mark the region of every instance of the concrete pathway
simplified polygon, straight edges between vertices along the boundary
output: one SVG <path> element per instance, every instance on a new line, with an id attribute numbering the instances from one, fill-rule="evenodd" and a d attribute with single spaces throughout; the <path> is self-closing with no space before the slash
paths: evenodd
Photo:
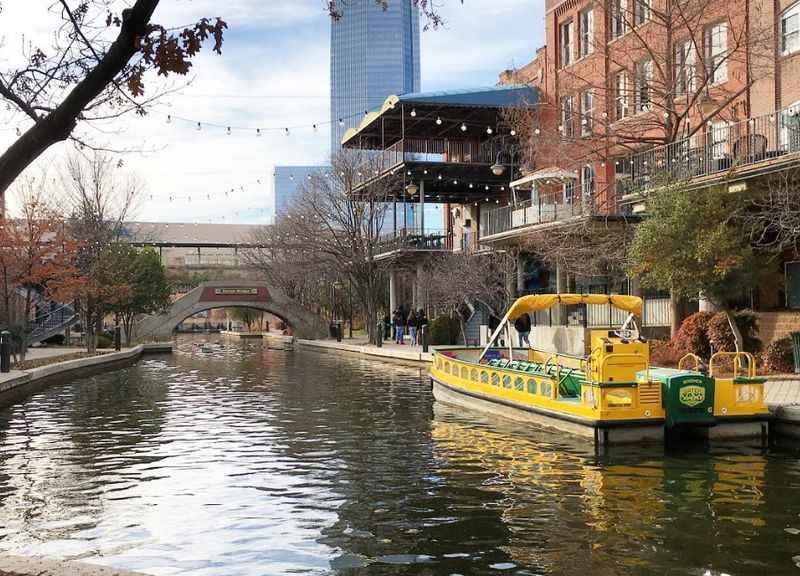
<path id="1" fill-rule="evenodd" d="M 342 352 L 356 353 L 364 355 L 406 362 L 410 362 L 429 365 L 432 359 L 431 352 L 423 353 L 421 346 L 399 345 L 393 342 L 385 341 L 381 347 L 369 343 L 366 337 L 345 339 L 340 342 L 333 340 L 296 340 L 300 346 Z"/>
<path id="2" fill-rule="evenodd" d="M 85 352 L 85 348 L 75 347 L 30 347 L 26 355 L 26 360 L 37 360 Z"/>
<path id="3" fill-rule="evenodd" d="M 800 406 L 800 375 L 789 375 L 770 378 L 765 385 L 765 400 L 768 405 L 773 406 Z"/>
<path id="4" fill-rule="evenodd" d="M 40 558 L 26 558 L 4 554 L 0 554 L 0 576 L 126 576 L 145 576 L 140 573 L 70 561 Z"/>

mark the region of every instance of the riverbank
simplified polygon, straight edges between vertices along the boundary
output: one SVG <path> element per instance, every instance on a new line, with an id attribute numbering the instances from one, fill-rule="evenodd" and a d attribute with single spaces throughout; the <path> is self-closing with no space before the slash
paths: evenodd
<path id="1" fill-rule="evenodd" d="M 340 342 L 333 340 L 307 340 L 299 339 L 295 342 L 301 347 L 324 352 L 354 354 L 379 359 L 396 363 L 411 364 L 421 366 L 429 366 L 432 359 L 432 354 L 423 352 L 421 346 L 415 347 L 408 345 L 400 345 L 387 341 L 380 347 L 371 344 L 365 339 L 344 340 Z"/>
<path id="2" fill-rule="evenodd" d="M 0 576 L 145 576 L 142 574 L 113 568 L 63 560 L 38 558 L 26 558 L 4 554 L 0 554 Z"/>
<path id="3" fill-rule="evenodd" d="M 43 360 L 55 360 L 44 365 L 22 370 L 14 369 L 7 373 L 0 374 L 0 408 L 19 400 L 19 398 L 53 382 L 54 379 L 66 377 L 70 378 L 86 376 L 105 371 L 117 369 L 135 363 L 143 354 L 156 353 L 170 353 L 172 349 L 172 342 L 144 344 L 118 351 L 109 351 L 93 356 L 83 356 L 71 359 L 69 351 L 61 356 L 50 356 Z"/>

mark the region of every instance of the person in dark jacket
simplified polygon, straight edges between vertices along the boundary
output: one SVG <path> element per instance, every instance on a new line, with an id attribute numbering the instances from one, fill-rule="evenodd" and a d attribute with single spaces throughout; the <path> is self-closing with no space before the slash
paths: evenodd
<path id="1" fill-rule="evenodd" d="M 412 310 L 408 317 L 407 324 L 409 332 L 410 338 L 410 346 L 417 346 L 417 317 L 416 313 L 412 308 Z"/>
<path id="2" fill-rule="evenodd" d="M 530 316 L 526 313 L 517 318 L 514 323 L 514 327 L 518 333 L 520 347 L 530 347 L 529 337 L 531 328 L 531 323 Z"/>

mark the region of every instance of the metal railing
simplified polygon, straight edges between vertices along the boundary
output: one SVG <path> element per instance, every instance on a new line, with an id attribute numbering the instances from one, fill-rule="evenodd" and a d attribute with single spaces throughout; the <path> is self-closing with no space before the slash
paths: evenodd
<path id="1" fill-rule="evenodd" d="M 481 238 L 485 240 L 486 237 L 516 229 L 544 223 L 563 221 L 573 217 L 591 213 L 592 200 L 588 198 L 583 199 L 576 197 L 570 201 L 563 198 L 563 194 L 559 194 L 560 197 L 540 195 L 539 199 L 535 202 L 529 200 L 513 205 L 500 207 L 483 211 L 481 215 Z"/>
<path id="2" fill-rule="evenodd" d="M 376 252 L 379 255 L 403 251 L 434 252 L 452 251 L 452 235 L 443 230 L 422 230 L 418 228 L 406 228 L 393 233 L 387 234 L 380 239 Z"/>
<path id="3" fill-rule="evenodd" d="M 188 255 L 184 255 L 182 259 L 182 265 L 189 268 L 202 267 L 239 267 L 241 263 L 239 256 L 230 254 L 192 254 Z"/>
<path id="4" fill-rule="evenodd" d="M 357 173 L 356 182 L 357 186 L 391 171 L 406 162 L 415 162 L 435 164 L 491 164 L 495 162 L 498 153 L 505 149 L 500 143 L 492 141 L 481 143 L 477 141 L 455 140 L 440 138 L 423 139 L 419 138 L 405 138 L 378 152 L 370 154 L 370 158 Z"/>
<path id="5" fill-rule="evenodd" d="M 714 122 L 694 135 L 668 144 L 633 154 L 617 161 L 617 190 L 621 195 L 639 193 L 663 182 L 688 181 L 693 179 L 722 174 L 736 168 L 748 166 L 781 158 L 787 154 L 800 152 L 800 108 L 788 108 L 733 123 Z"/>

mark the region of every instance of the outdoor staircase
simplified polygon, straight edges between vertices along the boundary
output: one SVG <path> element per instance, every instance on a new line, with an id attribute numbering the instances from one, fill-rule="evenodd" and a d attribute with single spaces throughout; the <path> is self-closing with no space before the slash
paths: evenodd
<path id="1" fill-rule="evenodd" d="M 37 314 L 30 324 L 30 332 L 28 340 L 29 345 L 37 343 L 64 332 L 78 322 L 79 316 L 75 309 L 74 304 L 67 304 L 55 303 L 55 307 L 51 306 L 51 301 L 46 300 L 38 291 L 32 291 L 32 298 L 34 303 L 47 313 Z M 18 287 L 17 292 L 21 298 L 26 298 L 26 289 Z"/>

